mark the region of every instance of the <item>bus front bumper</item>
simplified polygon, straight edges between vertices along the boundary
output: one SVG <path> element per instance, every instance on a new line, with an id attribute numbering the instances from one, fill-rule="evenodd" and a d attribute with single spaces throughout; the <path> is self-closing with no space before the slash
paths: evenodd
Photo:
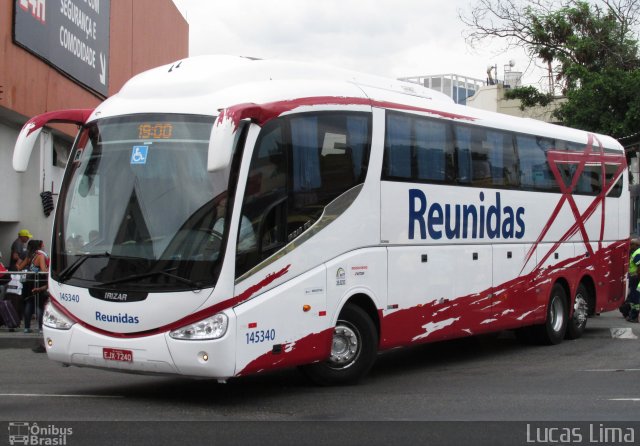
<path id="1" fill-rule="evenodd" d="M 168 332 L 142 337 L 113 337 L 94 332 L 79 324 L 74 324 L 69 330 L 61 330 L 43 326 L 44 341 L 49 359 L 70 365 L 108 369 L 116 371 L 145 374 L 178 375 L 224 379 L 234 376 L 235 366 L 234 336 L 235 328 L 231 322 L 226 333 L 222 338 L 214 340 L 177 340 L 170 337 Z"/>

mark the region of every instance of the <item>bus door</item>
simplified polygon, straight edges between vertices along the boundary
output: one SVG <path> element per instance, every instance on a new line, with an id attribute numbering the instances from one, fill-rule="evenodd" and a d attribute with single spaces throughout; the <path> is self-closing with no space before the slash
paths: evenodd
<path id="1" fill-rule="evenodd" d="M 370 142 L 371 114 L 358 111 L 323 111 L 292 114 L 268 121 L 261 129 L 250 158 L 246 156 L 240 171 L 246 186 L 236 201 L 238 212 L 235 218 L 238 236 L 236 245 L 235 274 L 236 294 L 249 293 L 254 300 L 242 305 L 244 313 L 238 315 L 240 350 L 255 352 L 262 350 L 280 366 L 309 362 L 328 357 L 331 344 L 331 313 L 327 307 L 327 284 L 326 261 L 361 245 L 354 217 L 339 218 L 353 210 L 351 206 L 359 193 L 366 174 Z M 270 336 L 275 330 L 275 339 L 262 346 L 255 346 L 250 331 L 255 324 L 260 326 L 267 322 Z"/>

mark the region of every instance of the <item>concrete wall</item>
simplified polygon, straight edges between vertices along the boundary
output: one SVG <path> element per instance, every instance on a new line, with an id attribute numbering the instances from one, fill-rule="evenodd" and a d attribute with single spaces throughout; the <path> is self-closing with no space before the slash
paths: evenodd
<path id="1" fill-rule="evenodd" d="M 0 0 L 0 250 L 7 265 L 10 247 L 19 229 L 26 228 L 49 246 L 51 236 L 53 215 L 44 217 L 39 193 L 44 189 L 58 194 L 63 168 L 53 166 L 53 131 L 71 143 L 76 131 L 75 126 L 54 125 L 52 130 L 43 132 L 32 153 L 27 172 L 20 174 L 13 171 L 11 164 L 14 143 L 21 127 L 30 117 L 48 111 L 69 108 L 92 108 L 98 105 L 104 98 L 86 89 L 29 52 L 14 44 L 12 39 L 14 0 Z M 188 56 L 188 25 L 171 0 L 111 0 L 109 86 L 109 95 L 115 94 L 130 77 L 141 72 Z"/>
<path id="2" fill-rule="evenodd" d="M 551 114 L 563 99 L 554 100 L 551 104 L 545 107 L 537 107 L 527 108 L 524 110 L 520 110 L 520 100 L 509 100 L 504 98 L 505 88 L 501 85 L 491 85 L 481 87 L 473 96 L 467 99 L 467 105 L 470 107 L 521 117 L 536 119 L 546 122 L 555 122 Z"/>
<path id="3" fill-rule="evenodd" d="M 45 190 L 51 190 L 51 181 L 54 174 L 57 179 L 62 175 L 63 169 L 51 166 L 52 150 L 52 134 L 44 131 L 35 146 L 26 172 L 18 174 L 13 171 L 11 176 L 17 177 L 13 184 L 15 188 L 3 202 L 3 207 L 15 211 L 10 215 L 3 209 L 0 213 L 2 220 L 0 224 L 0 233 L 1 237 L 0 250 L 3 255 L 3 263 L 8 264 L 11 243 L 16 239 L 18 230 L 25 228 L 30 230 L 36 239 L 43 239 L 48 249 L 50 242 L 52 230 L 52 214 L 48 219 L 44 215 L 39 194 L 42 190 L 42 180 L 45 179 Z M 6 151 L 11 155 L 11 151 L 2 150 L 0 155 L 4 160 Z M 59 191 L 59 182 L 55 184 L 55 189 Z M 4 163 L 1 170 L 6 170 Z M 18 136 L 16 131 L 14 138 Z"/>

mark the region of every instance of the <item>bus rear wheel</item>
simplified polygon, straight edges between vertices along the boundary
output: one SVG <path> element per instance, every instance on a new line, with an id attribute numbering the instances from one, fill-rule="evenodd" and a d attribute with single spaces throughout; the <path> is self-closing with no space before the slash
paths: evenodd
<path id="1" fill-rule="evenodd" d="M 340 385 L 354 383 L 366 375 L 375 361 L 377 353 L 378 337 L 376 327 L 367 313 L 357 305 L 347 304 L 341 312 L 333 332 L 331 351 L 329 358 L 325 361 L 303 366 L 302 370 L 314 383 L 321 385 Z"/>
<path id="2" fill-rule="evenodd" d="M 589 298 L 590 300 L 589 292 L 583 284 L 579 284 L 574 301 L 573 313 L 571 318 L 569 319 L 567 328 L 566 337 L 568 339 L 577 339 L 581 337 L 586 327 L 589 310 Z"/>
<path id="3" fill-rule="evenodd" d="M 568 322 L 568 300 L 564 288 L 559 284 L 555 284 L 552 288 L 548 305 L 547 310 L 546 320 L 544 324 L 532 327 L 535 340 L 541 344 L 552 345 L 559 344 L 564 338 L 566 333 Z"/>

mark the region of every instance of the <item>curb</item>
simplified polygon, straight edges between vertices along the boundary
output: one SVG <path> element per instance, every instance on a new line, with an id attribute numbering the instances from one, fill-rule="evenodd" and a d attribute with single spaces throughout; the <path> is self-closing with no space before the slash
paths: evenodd
<path id="1" fill-rule="evenodd" d="M 0 334 L 0 349 L 19 348 L 28 348 L 30 349 L 38 345 L 41 335 L 37 334 L 33 334 L 13 333 L 8 332 Z"/>

